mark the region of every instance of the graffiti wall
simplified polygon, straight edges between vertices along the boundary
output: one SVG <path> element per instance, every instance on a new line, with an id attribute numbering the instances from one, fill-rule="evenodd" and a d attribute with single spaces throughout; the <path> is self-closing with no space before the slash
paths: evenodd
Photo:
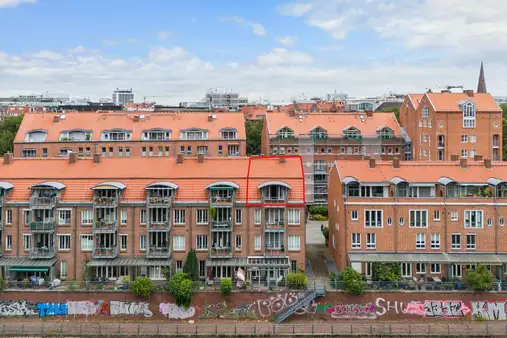
<path id="1" fill-rule="evenodd" d="M 98 320 L 110 317 L 135 317 L 139 319 L 177 321 L 187 320 L 204 321 L 244 321 L 271 320 L 291 309 L 293 313 L 288 320 L 293 321 L 313 319 L 342 321 L 359 320 L 392 320 L 401 319 L 409 321 L 434 320 L 487 320 L 496 321 L 507 320 L 507 293 L 434 293 L 430 292 L 422 293 L 366 293 L 359 297 L 337 292 L 330 292 L 324 297 L 318 298 L 309 302 L 304 300 L 306 293 L 302 292 L 268 293 L 235 293 L 230 297 L 223 297 L 220 293 L 212 292 L 195 293 L 192 306 L 185 308 L 176 305 L 168 293 L 156 293 L 149 301 L 137 299 L 129 292 L 108 293 L 26 292 L 4 292 L 0 301 L 0 317 L 29 317 L 49 319 L 64 316 L 68 319 L 78 319 L 93 316 Z"/>

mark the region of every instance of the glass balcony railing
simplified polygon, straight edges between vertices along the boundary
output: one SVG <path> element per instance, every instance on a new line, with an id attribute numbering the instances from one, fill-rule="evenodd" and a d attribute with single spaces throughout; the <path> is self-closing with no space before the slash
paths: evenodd
<path id="1" fill-rule="evenodd" d="M 230 247 L 222 247 L 216 248 L 218 247 L 212 247 L 210 251 L 210 258 L 223 258 L 232 257 L 232 248 Z"/>
<path id="2" fill-rule="evenodd" d="M 148 206 L 170 206 L 171 204 L 172 198 L 170 197 L 148 197 L 147 202 Z"/>
<path id="3" fill-rule="evenodd" d="M 54 246 L 49 246 L 51 247 L 40 247 L 32 248 L 30 251 L 30 258 L 35 259 L 47 259 L 55 257 L 56 251 Z"/>
<path id="4" fill-rule="evenodd" d="M 31 232 L 54 232 L 56 228 L 56 223 L 55 219 L 45 219 L 47 220 L 39 221 L 34 221 L 29 224 Z"/>
<path id="5" fill-rule="evenodd" d="M 95 232 L 112 232 L 117 230 L 117 220 L 102 220 L 100 221 L 95 221 L 93 228 L 94 233 Z"/>
<path id="6" fill-rule="evenodd" d="M 147 258 L 169 258 L 171 254 L 171 251 L 169 247 L 165 247 L 149 246 L 146 253 Z"/>
<path id="7" fill-rule="evenodd" d="M 210 200 L 210 204 L 214 205 L 231 204 L 233 203 L 233 196 L 215 196 L 211 195 L 209 199 Z"/>
<path id="8" fill-rule="evenodd" d="M 168 231 L 171 229 L 171 225 L 170 221 L 160 221 L 154 222 L 150 220 L 149 220 L 147 225 L 147 229 L 150 231 Z"/>
<path id="9" fill-rule="evenodd" d="M 274 256 L 284 256 L 285 254 L 285 249 L 283 245 L 276 243 L 267 243 L 265 246 L 265 255 Z"/>
<path id="10" fill-rule="evenodd" d="M 116 258 L 118 254 L 118 248 L 117 246 L 113 246 L 111 247 L 97 247 L 93 249 L 92 256 L 94 258 Z"/>
<path id="11" fill-rule="evenodd" d="M 93 201 L 94 206 L 97 207 L 112 207 L 117 206 L 118 202 L 118 197 L 108 197 L 94 196 Z"/>
<path id="12" fill-rule="evenodd" d="M 232 224 L 231 220 L 212 220 L 211 223 L 212 230 L 231 230 L 232 228 Z"/>
<path id="13" fill-rule="evenodd" d="M 30 203 L 30 207 L 33 208 L 54 208 L 56 205 L 57 198 L 55 197 L 38 197 L 32 196 L 29 201 Z"/>

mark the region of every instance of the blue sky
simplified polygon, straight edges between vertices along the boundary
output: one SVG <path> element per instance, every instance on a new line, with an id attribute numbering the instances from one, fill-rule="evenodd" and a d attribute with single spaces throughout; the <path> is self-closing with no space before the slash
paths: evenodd
<path id="1" fill-rule="evenodd" d="M 289 100 L 302 96 L 322 95 L 335 90 L 354 96 L 380 95 L 389 91 L 404 92 L 420 92 L 437 85 L 454 84 L 475 89 L 480 61 L 485 61 L 488 87 L 493 94 L 506 94 L 507 68 L 503 63 L 507 41 L 506 7 L 501 0 L 333 0 L 276 1 L 272 0 L 241 1 L 153 0 L 135 1 L 131 0 L 0 0 L 0 19 L 4 28 L 0 33 L 0 95 L 48 92 L 98 98 L 109 95 L 112 89 L 118 87 L 133 87 L 139 98 L 155 96 L 158 102 L 171 103 L 199 99 L 207 88 L 226 88 L 238 91 L 252 99 Z"/>

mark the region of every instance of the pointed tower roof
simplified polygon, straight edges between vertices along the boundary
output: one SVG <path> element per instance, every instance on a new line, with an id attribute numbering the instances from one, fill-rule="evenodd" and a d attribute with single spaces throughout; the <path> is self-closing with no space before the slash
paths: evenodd
<path id="1" fill-rule="evenodd" d="M 484 71 L 483 62 L 481 62 L 480 74 L 479 78 L 478 85 L 477 93 L 487 93 L 485 78 Z"/>

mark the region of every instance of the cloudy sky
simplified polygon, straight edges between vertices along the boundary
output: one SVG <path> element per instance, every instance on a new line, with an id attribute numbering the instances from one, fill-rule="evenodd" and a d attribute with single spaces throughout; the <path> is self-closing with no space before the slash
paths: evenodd
<path id="1" fill-rule="evenodd" d="M 266 100 L 287 101 L 302 96 L 322 96 L 330 92 L 345 92 L 354 97 L 380 95 L 387 92 L 418 92 L 441 85 L 461 85 L 476 90 L 480 61 L 484 60 L 488 90 L 495 95 L 507 95 L 507 64 L 505 60 L 507 49 L 507 7 L 503 0 L 232 0 L 205 1 L 200 0 L 0 0 L 0 96 L 48 92 L 96 99 L 110 96 L 113 88 L 134 88 L 138 100 L 155 98 L 156 102 L 176 104 L 180 101 L 200 99 L 208 88 L 219 88 L 237 91 L 254 100 L 263 95 Z"/>

